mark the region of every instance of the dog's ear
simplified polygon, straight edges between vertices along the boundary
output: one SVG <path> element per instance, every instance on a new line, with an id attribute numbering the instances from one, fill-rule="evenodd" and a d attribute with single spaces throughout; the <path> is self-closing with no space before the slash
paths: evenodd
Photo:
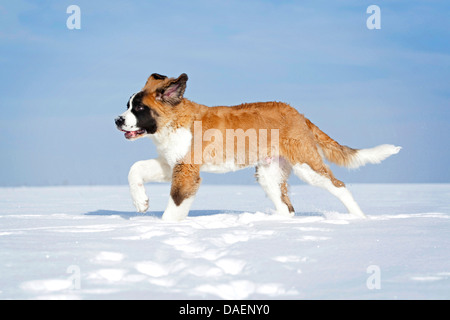
<path id="1" fill-rule="evenodd" d="M 178 104 L 182 101 L 184 93 L 186 88 L 186 84 L 188 77 L 184 72 L 176 79 L 170 80 L 164 87 L 156 89 L 156 99 L 163 102 L 174 106 Z"/>
<path id="2" fill-rule="evenodd" d="M 153 91 L 155 87 L 157 87 L 161 85 L 167 78 L 167 76 L 158 74 L 156 73 L 152 73 L 154 74 L 151 74 L 146 83 L 142 91 L 147 91 L 145 90 Z"/>
<path id="3" fill-rule="evenodd" d="M 158 74 L 157 73 L 153 73 L 150 77 L 156 80 L 163 80 L 167 78 L 167 76 Z"/>

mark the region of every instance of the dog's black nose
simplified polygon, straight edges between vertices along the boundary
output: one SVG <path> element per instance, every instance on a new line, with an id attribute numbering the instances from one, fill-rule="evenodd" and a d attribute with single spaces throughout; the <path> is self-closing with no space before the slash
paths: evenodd
<path id="1" fill-rule="evenodd" d="M 115 123 L 117 127 L 121 127 L 124 123 L 125 120 L 124 119 L 122 116 L 119 116 L 119 117 L 115 119 Z"/>

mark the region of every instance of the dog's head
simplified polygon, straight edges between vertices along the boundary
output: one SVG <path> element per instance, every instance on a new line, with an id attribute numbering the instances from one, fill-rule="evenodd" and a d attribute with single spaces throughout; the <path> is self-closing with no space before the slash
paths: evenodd
<path id="1" fill-rule="evenodd" d="M 154 134 L 159 128 L 164 126 L 169 123 L 176 113 L 177 106 L 182 102 L 188 76 L 183 73 L 177 78 L 170 78 L 155 73 L 149 77 L 143 89 L 139 92 L 132 95 L 127 104 L 127 110 L 121 115 L 115 119 L 116 126 L 121 131 L 125 132 L 125 137 L 130 140 L 134 140 L 144 136 Z"/>

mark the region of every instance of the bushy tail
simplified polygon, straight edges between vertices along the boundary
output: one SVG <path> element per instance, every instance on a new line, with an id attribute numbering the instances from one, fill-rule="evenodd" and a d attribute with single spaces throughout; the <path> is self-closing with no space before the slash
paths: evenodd
<path id="1" fill-rule="evenodd" d="M 323 132 L 309 120 L 305 119 L 307 125 L 313 133 L 318 145 L 321 149 L 325 158 L 333 163 L 350 168 L 357 168 L 368 163 L 377 164 L 393 154 L 396 154 L 400 151 L 401 147 L 386 144 L 367 149 L 355 149 L 341 145 Z"/>

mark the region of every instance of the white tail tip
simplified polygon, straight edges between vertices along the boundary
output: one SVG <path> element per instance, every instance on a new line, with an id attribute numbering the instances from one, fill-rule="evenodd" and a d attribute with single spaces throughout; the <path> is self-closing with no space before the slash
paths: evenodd
<path id="1" fill-rule="evenodd" d="M 354 154 L 351 162 L 348 167 L 353 168 L 357 168 L 364 165 L 368 163 L 377 164 L 390 156 L 398 153 L 401 149 L 401 147 L 387 144 L 383 144 L 385 145 L 380 145 L 373 148 L 366 149 L 362 149 L 358 150 L 356 154 Z"/>

